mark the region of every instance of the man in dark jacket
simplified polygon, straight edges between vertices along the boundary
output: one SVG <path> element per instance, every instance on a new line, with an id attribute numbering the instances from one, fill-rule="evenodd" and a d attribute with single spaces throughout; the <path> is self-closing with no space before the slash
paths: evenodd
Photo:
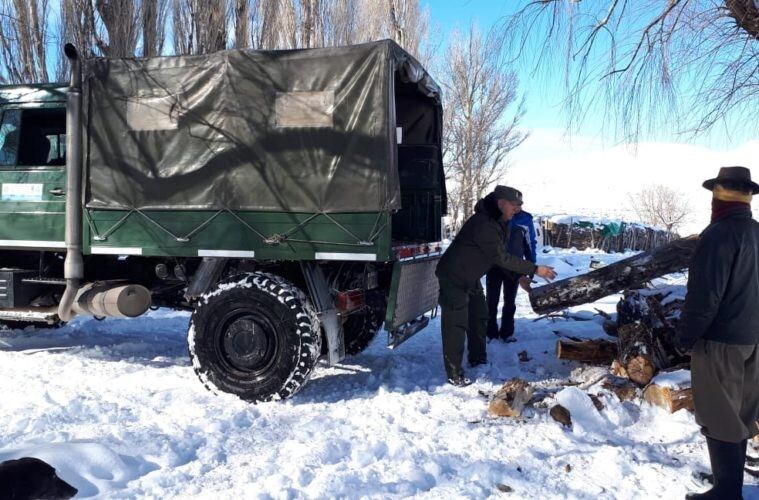
<path id="1" fill-rule="evenodd" d="M 692 385 L 696 419 L 706 437 L 715 486 L 705 493 L 687 495 L 692 499 L 741 499 L 747 440 L 759 433 L 756 423 L 759 418 L 759 224 L 752 219 L 751 204 L 752 195 L 759 193 L 759 186 L 752 181 L 749 170 L 743 167 L 727 167 L 721 169 L 717 178 L 706 181 L 703 186 L 713 192 L 712 222 L 702 233 L 690 266 L 687 294 L 678 331 L 678 342 L 682 350 L 691 352 Z"/>
<path id="2" fill-rule="evenodd" d="M 518 205 L 518 191 L 506 186 L 497 186 L 493 192 L 478 202 L 474 214 L 465 223 L 439 262 L 436 271 L 440 286 L 440 298 L 444 362 L 449 383 L 458 386 L 466 386 L 471 382 L 464 377 L 462 365 L 465 340 L 468 344 L 468 356 L 470 365 L 475 366 L 487 362 L 486 347 L 487 307 L 480 279 L 491 267 L 495 266 L 524 275 L 537 275 L 546 279 L 554 279 L 556 274 L 551 267 L 537 266 L 529 261 L 509 255 L 505 250 L 505 243 L 508 232 L 507 222 L 514 214 Z"/>
<path id="3" fill-rule="evenodd" d="M 514 316 L 516 312 L 516 299 L 520 282 L 526 290 L 529 285 L 529 278 L 495 267 L 486 274 L 486 293 L 489 317 L 487 331 L 487 337 L 493 339 L 498 338 L 507 342 L 513 340 L 514 328 Z M 506 246 L 506 251 L 513 256 L 526 259 L 536 264 L 537 259 L 536 250 L 537 245 L 536 234 L 532 215 L 522 209 L 522 193 L 518 192 L 519 199 L 517 212 L 508 223 L 509 233 Z M 501 288 L 503 292 L 503 303 L 500 329 L 498 325 L 497 318 L 498 306 L 501 294 Z"/>

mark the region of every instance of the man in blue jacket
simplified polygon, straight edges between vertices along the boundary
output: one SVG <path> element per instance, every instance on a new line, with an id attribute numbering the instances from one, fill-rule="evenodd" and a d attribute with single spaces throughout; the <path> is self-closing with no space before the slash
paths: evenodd
<path id="1" fill-rule="evenodd" d="M 499 338 L 507 342 L 512 341 L 514 332 L 514 317 L 516 310 L 516 298 L 520 282 L 525 289 L 529 289 L 529 278 L 495 267 L 486 274 L 486 291 L 489 317 L 488 319 L 487 336 L 491 339 Z M 522 193 L 518 191 L 519 202 L 517 212 L 509 222 L 506 250 L 511 255 L 536 263 L 537 242 L 533 216 L 521 208 L 523 201 Z M 504 304 L 502 310 L 500 329 L 497 323 L 497 311 L 502 289 Z"/>

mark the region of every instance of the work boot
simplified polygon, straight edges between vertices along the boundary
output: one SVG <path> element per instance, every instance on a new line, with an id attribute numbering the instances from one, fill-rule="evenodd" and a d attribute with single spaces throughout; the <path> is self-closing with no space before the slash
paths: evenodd
<path id="1" fill-rule="evenodd" d="M 468 386 L 472 384 L 471 380 L 462 375 L 448 378 L 447 383 L 457 387 L 464 387 Z"/>
<path id="2" fill-rule="evenodd" d="M 480 359 L 470 359 L 469 362 L 469 366 L 472 368 L 483 365 L 487 365 L 488 363 L 487 358 L 482 358 Z"/>
<path id="3" fill-rule="evenodd" d="M 714 480 L 713 487 L 708 491 L 701 493 L 694 493 L 686 495 L 686 500 L 742 500 L 742 490 L 747 443 L 746 439 L 739 443 L 732 443 L 721 441 L 707 437 L 707 444 Z"/>

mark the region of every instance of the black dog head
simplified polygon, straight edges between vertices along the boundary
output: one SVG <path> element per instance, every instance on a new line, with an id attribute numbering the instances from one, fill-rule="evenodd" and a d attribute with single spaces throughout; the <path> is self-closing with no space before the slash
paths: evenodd
<path id="1" fill-rule="evenodd" d="M 42 460 L 27 457 L 16 460 L 7 461 L 0 463 L 0 500 L 66 500 L 72 498 L 79 491 L 58 477 L 54 468 Z"/>

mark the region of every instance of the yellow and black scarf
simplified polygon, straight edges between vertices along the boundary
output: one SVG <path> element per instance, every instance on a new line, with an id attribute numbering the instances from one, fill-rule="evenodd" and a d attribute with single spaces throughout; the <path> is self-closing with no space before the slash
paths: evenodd
<path id="1" fill-rule="evenodd" d="M 713 222 L 726 213 L 738 208 L 751 208 L 752 194 L 725 188 L 717 183 L 712 191 L 713 192 L 712 207 L 712 216 L 711 221 Z"/>

